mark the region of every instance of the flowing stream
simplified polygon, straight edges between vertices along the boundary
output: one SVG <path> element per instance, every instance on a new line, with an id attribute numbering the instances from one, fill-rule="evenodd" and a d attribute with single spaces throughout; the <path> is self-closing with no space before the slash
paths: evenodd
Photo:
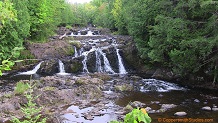
<path id="1" fill-rule="evenodd" d="M 125 91 L 115 98 L 111 98 L 111 99 L 104 103 L 104 107 L 100 110 L 99 114 L 95 115 L 91 120 L 85 118 L 84 114 L 93 110 L 99 106 L 88 106 L 82 108 L 75 104 L 68 107 L 67 110 L 75 111 L 70 113 L 65 113 L 62 117 L 67 120 L 62 121 L 65 123 L 105 123 L 119 118 L 120 110 L 118 110 L 135 101 L 139 101 L 145 104 L 144 108 L 146 108 L 148 112 L 154 123 L 158 123 L 158 120 L 169 119 L 187 118 L 196 119 L 213 119 L 214 123 L 218 122 L 218 111 L 216 111 L 218 104 L 218 93 L 213 91 L 204 90 L 196 89 L 196 90 L 181 86 L 173 83 L 155 79 L 145 78 L 133 79 L 136 75 L 132 75 L 126 68 L 126 64 L 123 59 L 122 52 L 122 48 L 117 48 L 119 45 L 115 39 L 105 38 L 101 38 L 94 39 L 85 39 L 77 42 L 81 43 L 82 47 L 73 46 L 74 48 L 73 60 L 81 59 L 82 69 L 79 74 L 90 73 L 102 73 L 107 74 L 114 79 L 108 81 L 104 83 L 103 92 L 106 96 L 111 97 L 117 94 L 117 90 L 116 90 L 119 86 L 127 84 L 134 88 L 130 91 Z M 58 72 L 54 75 L 67 76 L 73 76 L 73 72 L 65 70 L 66 61 L 60 59 L 57 60 L 58 64 Z M 40 68 L 43 61 L 36 65 L 33 69 L 25 72 L 20 72 L 14 76 L 29 75 L 35 75 Z M 80 30 L 77 35 L 72 33 L 71 35 L 76 37 L 93 36 L 94 32 L 89 30 L 86 35 L 82 35 Z M 181 117 L 173 115 L 177 112 L 186 112 L 188 115 Z M 212 108 L 210 111 L 203 110 L 202 107 L 208 106 Z M 6 88 L 0 82 L 0 90 L 4 90 Z M 163 107 L 167 105 L 167 106 L 176 105 L 172 108 L 167 107 Z M 125 76 L 118 76 L 123 75 Z"/>
<path id="2" fill-rule="evenodd" d="M 31 70 L 24 72 L 20 72 L 17 74 L 15 75 L 30 75 L 37 74 L 35 73 L 39 70 L 40 66 L 43 62 L 44 61 L 41 62 L 38 64 Z"/>
<path id="3" fill-rule="evenodd" d="M 59 73 L 57 73 L 57 75 L 61 75 L 65 76 L 66 75 L 70 75 L 70 73 L 66 73 L 65 70 L 63 62 L 60 60 L 58 60 L 59 66 Z"/>

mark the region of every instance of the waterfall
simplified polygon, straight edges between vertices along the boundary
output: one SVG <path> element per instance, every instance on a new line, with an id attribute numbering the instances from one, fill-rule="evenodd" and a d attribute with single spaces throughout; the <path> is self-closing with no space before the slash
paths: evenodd
<path id="1" fill-rule="evenodd" d="M 118 58 L 119 70 L 119 74 L 127 74 L 127 71 L 126 71 L 124 66 L 123 63 L 122 59 L 119 53 L 119 49 L 116 49 L 117 56 Z"/>
<path id="2" fill-rule="evenodd" d="M 74 57 L 78 57 L 79 55 L 77 51 L 77 49 L 74 45 Z"/>
<path id="3" fill-rule="evenodd" d="M 87 61 L 88 57 L 87 59 L 89 53 L 90 53 L 96 50 L 96 49 L 92 47 L 92 49 L 88 51 L 82 53 L 83 57 L 84 55 L 84 60 L 82 61 L 83 67 L 83 72 L 85 73 L 89 73 L 87 66 Z"/>
<path id="4" fill-rule="evenodd" d="M 61 75 L 70 75 L 70 73 L 66 73 L 65 70 L 63 62 L 61 60 L 57 61 L 59 62 L 59 73 L 56 74 Z"/>
<path id="5" fill-rule="evenodd" d="M 16 75 L 31 75 L 36 74 L 36 73 L 40 67 L 40 66 L 43 61 L 42 61 L 37 65 L 35 66 L 33 70 L 28 71 L 24 72 L 20 72 Z"/>
<path id="6" fill-rule="evenodd" d="M 83 46 L 79 51 L 79 56 L 81 56 L 84 51 L 84 50 Z"/>
<path id="7" fill-rule="evenodd" d="M 82 61 L 83 67 L 83 72 L 85 73 L 89 73 L 87 66 L 86 62 L 87 64 L 87 56 L 89 54 L 87 54 L 85 55 L 84 56 L 84 60 Z"/>
<path id="8" fill-rule="evenodd" d="M 96 58 L 96 68 L 97 72 L 104 72 L 102 71 L 101 58 L 101 53 L 100 55 L 98 49 L 99 51 L 99 47 L 95 52 Z"/>
<path id="9" fill-rule="evenodd" d="M 106 72 L 110 73 L 115 74 L 115 73 L 112 69 L 108 59 L 107 58 L 105 53 L 103 53 L 103 52 L 100 48 L 99 53 L 103 56 L 104 64 L 104 68 L 105 72 Z"/>

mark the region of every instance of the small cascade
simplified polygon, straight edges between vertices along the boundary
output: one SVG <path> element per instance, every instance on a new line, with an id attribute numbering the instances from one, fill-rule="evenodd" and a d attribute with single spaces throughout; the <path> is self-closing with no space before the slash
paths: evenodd
<path id="1" fill-rule="evenodd" d="M 90 50 L 82 53 L 83 57 L 84 55 L 84 60 L 82 61 L 83 67 L 83 72 L 85 73 L 89 73 L 87 66 L 87 61 L 88 57 L 87 59 L 89 53 L 90 53 L 96 50 L 97 49 L 93 48 Z"/>
<path id="2" fill-rule="evenodd" d="M 97 72 L 103 73 L 101 72 L 103 72 L 101 62 L 101 55 L 98 50 L 99 50 L 99 48 L 95 51 L 96 59 L 96 68 Z"/>
<path id="3" fill-rule="evenodd" d="M 103 53 L 102 49 L 98 48 L 96 51 L 96 67 L 98 72 L 103 72 L 115 74 L 115 72 L 113 71 L 108 59 L 107 58 L 105 53 Z M 104 57 L 103 58 L 104 64 L 103 70 L 104 69 L 103 71 L 102 68 L 100 56 Z"/>
<path id="4" fill-rule="evenodd" d="M 77 51 L 77 49 L 74 45 L 74 57 L 78 57 L 79 55 Z"/>
<path id="5" fill-rule="evenodd" d="M 31 75 L 36 74 L 36 73 L 39 69 L 42 62 L 43 62 L 42 60 L 39 64 L 34 67 L 34 69 L 26 72 L 20 72 L 16 75 Z"/>
<path id="6" fill-rule="evenodd" d="M 167 92 L 173 90 L 186 90 L 185 88 L 181 87 L 176 84 L 163 81 L 154 79 L 143 79 L 143 84 L 141 84 L 140 91 L 143 92 L 153 91 L 162 92 Z"/>
<path id="7" fill-rule="evenodd" d="M 117 56 L 118 58 L 119 70 L 119 74 L 127 74 L 127 72 L 123 64 L 122 58 L 119 53 L 119 49 L 116 49 Z"/>
<path id="8" fill-rule="evenodd" d="M 79 51 L 79 56 L 81 56 L 84 51 L 84 50 L 83 46 Z"/>
<path id="9" fill-rule="evenodd" d="M 66 73 L 65 70 L 63 62 L 60 60 L 59 61 L 59 73 L 56 74 L 59 75 L 70 75 L 70 73 Z"/>
<path id="10" fill-rule="evenodd" d="M 111 73 L 114 74 L 116 73 L 113 71 L 108 59 L 107 58 L 105 53 L 102 53 L 104 52 L 100 49 L 99 51 L 103 57 L 104 63 L 104 68 L 105 72 Z"/>
<path id="11" fill-rule="evenodd" d="M 86 35 L 87 36 L 93 36 L 93 32 L 89 30 Z"/>

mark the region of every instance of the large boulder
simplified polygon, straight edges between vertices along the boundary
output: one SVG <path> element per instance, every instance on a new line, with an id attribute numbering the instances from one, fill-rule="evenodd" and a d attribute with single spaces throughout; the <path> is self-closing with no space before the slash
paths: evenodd
<path id="1" fill-rule="evenodd" d="M 59 67 L 57 59 L 50 59 L 52 60 L 47 60 L 42 63 L 40 69 L 39 68 L 38 73 L 42 74 L 43 75 L 52 75 L 56 73 L 58 73 L 59 70 L 58 65 Z"/>
<path id="2" fill-rule="evenodd" d="M 52 41 L 45 43 L 27 43 L 27 49 L 29 49 L 31 53 L 32 54 L 33 54 L 35 58 L 40 59 L 44 59 L 59 58 L 63 58 L 69 55 L 75 54 L 74 53 L 74 49 L 70 43 L 69 42 L 56 40 L 57 41 Z"/>

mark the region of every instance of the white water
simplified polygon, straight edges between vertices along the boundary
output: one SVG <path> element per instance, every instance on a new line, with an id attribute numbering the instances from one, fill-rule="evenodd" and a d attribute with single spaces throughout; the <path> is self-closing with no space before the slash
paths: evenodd
<path id="1" fill-rule="evenodd" d="M 96 55 L 97 53 L 96 58 L 96 65 L 98 72 L 103 72 L 115 74 L 115 72 L 113 71 L 109 61 L 107 58 L 105 53 L 103 53 L 102 49 L 98 48 L 96 51 Z M 104 71 L 102 71 L 101 61 L 100 56 L 103 56 L 104 66 Z"/>
<path id="2" fill-rule="evenodd" d="M 67 75 L 72 75 L 70 73 L 66 73 L 65 70 L 63 62 L 60 60 L 59 61 L 59 73 L 56 74 L 59 75 L 64 75 L 62 76 Z"/>
<path id="3" fill-rule="evenodd" d="M 77 35 L 73 34 L 73 31 L 70 36 L 100 36 L 98 35 L 93 35 L 94 32 L 90 30 L 87 30 L 89 31 L 85 30 L 83 30 L 81 31 L 87 31 L 87 35 L 86 33 L 86 35 L 82 35 L 80 30 L 79 32 L 78 30 L 78 34 Z"/>
<path id="4" fill-rule="evenodd" d="M 79 55 L 77 51 L 77 49 L 74 45 L 74 57 L 78 57 Z"/>
<path id="5" fill-rule="evenodd" d="M 181 87 L 180 87 L 177 85 L 173 83 L 171 83 L 164 81 L 153 79 L 143 79 L 143 81 L 144 85 L 141 86 L 140 91 L 143 92 L 153 91 L 162 92 L 167 92 L 173 90 L 185 90 L 185 88 Z"/>
<path id="6" fill-rule="evenodd" d="M 31 75 L 36 74 L 36 73 L 40 67 L 40 66 L 43 61 L 42 61 L 37 65 L 35 66 L 33 70 L 28 71 L 24 72 L 20 72 L 16 75 Z"/>
<path id="7" fill-rule="evenodd" d="M 101 55 L 98 50 L 99 50 L 99 48 L 95 51 L 96 59 L 96 68 L 97 72 L 103 73 L 101 72 L 103 72 L 101 62 Z"/>
<path id="8" fill-rule="evenodd" d="M 79 51 L 79 56 L 81 56 L 84 51 L 84 48 L 81 48 Z"/>
<path id="9" fill-rule="evenodd" d="M 84 55 L 84 60 L 82 61 L 83 67 L 83 72 L 85 73 L 89 73 L 89 71 L 87 67 L 87 60 L 88 54 L 95 51 L 97 49 L 93 47 L 92 48 L 92 49 L 88 51 L 82 53 L 83 57 Z"/>
<path id="10" fill-rule="evenodd" d="M 78 35 L 79 36 L 81 36 L 81 32 L 79 30 Z"/>
<path id="11" fill-rule="evenodd" d="M 88 31 L 86 35 L 87 36 L 93 36 L 93 32 L 92 31 Z"/>
<path id="12" fill-rule="evenodd" d="M 123 64 L 122 58 L 121 57 L 119 53 L 119 49 L 116 49 L 117 57 L 118 57 L 119 69 L 119 74 L 127 74 L 127 72 Z"/>

